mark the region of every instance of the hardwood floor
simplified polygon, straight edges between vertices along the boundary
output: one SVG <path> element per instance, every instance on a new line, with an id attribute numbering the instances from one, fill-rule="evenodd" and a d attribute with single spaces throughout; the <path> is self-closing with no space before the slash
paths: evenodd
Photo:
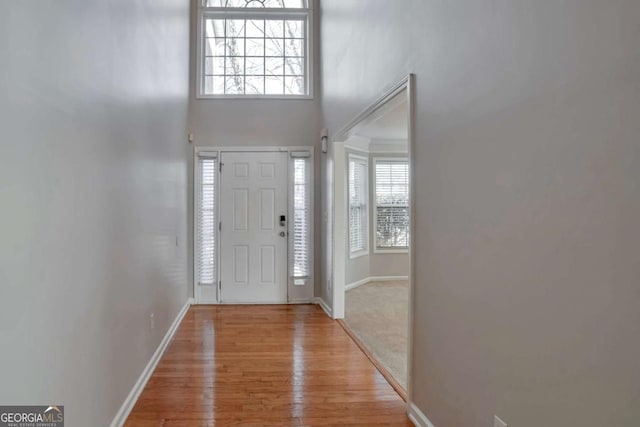
<path id="1" fill-rule="evenodd" d="M 125 426 L 240 426 L 244 427 L 293 426 L 413 426 L 405 414 L 405 403 L 339 325 L 330 319 L 316 305 L 292 305 L 288 306 L 193 306 L 187 313 L 174 338 L 131 413 Z"/>

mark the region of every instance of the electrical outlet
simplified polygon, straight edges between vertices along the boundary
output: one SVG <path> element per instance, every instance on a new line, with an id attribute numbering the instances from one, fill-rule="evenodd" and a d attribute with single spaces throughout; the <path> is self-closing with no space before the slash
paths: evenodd
<path id="1" fill-rule="evenodd" d="M 152 331 L 155 327 L 155 322 L 154 313 L 151 313 L 150 315 L 149 326 Z"/>
<path id="2" fill-rule="evenodd" d="M 502 420 L 497 416 L 494 416 L 494 427 L 508 427 L 507 423 Z"/>

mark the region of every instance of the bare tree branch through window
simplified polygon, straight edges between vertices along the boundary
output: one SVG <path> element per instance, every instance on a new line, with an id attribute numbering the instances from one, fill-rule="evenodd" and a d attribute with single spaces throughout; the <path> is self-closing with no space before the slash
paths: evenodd
<path id="1" fill-rule="evenodd" d="M 308 95 L 307 58 L 307 39 L 308 11 L 305 0 L 206 0 L 206 7 L 215 8 L 212 13 L 206 12 L 203 17 L 204 54 L 203 63 L 203 84 L 202 93 L 212 95 Z M 302 12 L 295 14 L 284 14 L 280 12 L 290 8 Z M 258 15 L 254 13 L 257 7 L 270 12 Z M 219 8 L 233 8 L 233 13 L 220 12 Z M 242 11 L 234 8 L 241 8 L 247 11 L 244 17 Z"/>

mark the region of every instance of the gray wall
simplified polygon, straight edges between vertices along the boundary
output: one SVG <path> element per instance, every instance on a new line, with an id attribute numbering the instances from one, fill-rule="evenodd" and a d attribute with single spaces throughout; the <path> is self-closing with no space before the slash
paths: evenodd
<path id="1" fill-rule="evenodd" d="M 188 297 L 186 257 L 186 133 L 188 98 L 188 39 L 189 7 L 188 0 L 44 0 L 0 2 L 0 234 L 0 400 L 2 404 L 65 404 L 68 426 L 108 426 Z M 150 314 L 155 313 L 155 329 L 150 329 Z"/>
<path id="2" fill-rule="evenodd" d="M 640 287 L 640 166 L 640 2 L 635 0 L 497 1 L 443 1 L 322 0 L 323 111 L 325 123 L 333 133 L 406 73 L 416 72 L 416 266 L 415 321 L 413 363 L 414 400 L 437 427 L 491 426 L 493 413 L 518 427 L 557 426 L 637 426 L 640 419 L 640 342 L 638 338 Z"/>
<path id="3" fill-rule="evenodd" d="M 219 146 L 223 147 L 238 146 L 319 146 L 320 141 L 319 112 L 319 78 L 315 79 L 315 99 L 308 100 L 224 99 L 196 99 L 197 9 L 198 0 L 192 0 L 191 33 L 190 131 L 195 135 L 195 146 Z M 320 152 L 318 148 L 315 153 L 316 165 L 316 207 L 320 202 Z M 189 230 L 193 229 L 192 199 L 193 195 L 193 172 L 190 173 L 188 192 L 190 198 L 189 209 Z M 319 40 L 315 36 L 315 59 L 316 77 L 319 71 L 317 54 L 319 50 Z M 319 235 L 322 217 L 316 215 L 316 235 Z M 320 246 L 319 242 L 315 251 L 316 261 L 320 260 Z M 189 255 L 190 263 L 193 256 L 193 244 L 190 239 Z M 190 156 L 189 170 L 193 171 L 193 155 Z M 193 272 L 189 271 L 189 281 L 193 286 Z M 317 34 L 320 25 L 316 22 L 315 29 Z"/>

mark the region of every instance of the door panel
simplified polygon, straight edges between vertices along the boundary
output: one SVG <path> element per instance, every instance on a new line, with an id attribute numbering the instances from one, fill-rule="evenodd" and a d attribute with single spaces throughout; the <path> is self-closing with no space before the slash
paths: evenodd
<path id="1" fill-rule="evenodd" d="M 248 285 L 249 269 L 249 250 L 248 246 L 244 245 L 238 245 L 234 247 L 233 256 L 233 264 L 234 268 L 233 285 Z"/>
<path id="2" fill-rule="evenodd" d="M 221 251 L 220 259 L 221 295 L 221 303 L 287 303 L 287 225 L 280 225 L 280 215 L 287 215 L 287 154 L 278 152 L 242 153 L 224 152 L 221 156 L 222 170 L 220 176 L 220 211 L 221 229 L 220 233 Z"/>
<path id="3" fill-rule="evenodd" d="M 275 230 L 276 225 L 275 222 L 275 212 L 276 208 L 275 203 L 276 193 L 274 189 L 262 189 L 260 195 L 260 207 L 259 211 L 261 215 L 260 218 L 260 229 L 263 231 L 270 231 Z"/>
<path id="4" fill-rule="evenodd" d="M 261 275 L 260 276 L 260 284 L 275 284 L 276 257 L 276 248 L 272 245 L 267 246 L 262 246 L 260 249 L 260 258 L 259 262 Z"/>
<path id="5" fill-rule="evenodd" d="M 245 188 L 242 189 L 233 189 L 233 201 L 234 199 L 233 208 L 233 231 L 248 231 L 248 219 L 249 197 L 248 190 Z"/>

